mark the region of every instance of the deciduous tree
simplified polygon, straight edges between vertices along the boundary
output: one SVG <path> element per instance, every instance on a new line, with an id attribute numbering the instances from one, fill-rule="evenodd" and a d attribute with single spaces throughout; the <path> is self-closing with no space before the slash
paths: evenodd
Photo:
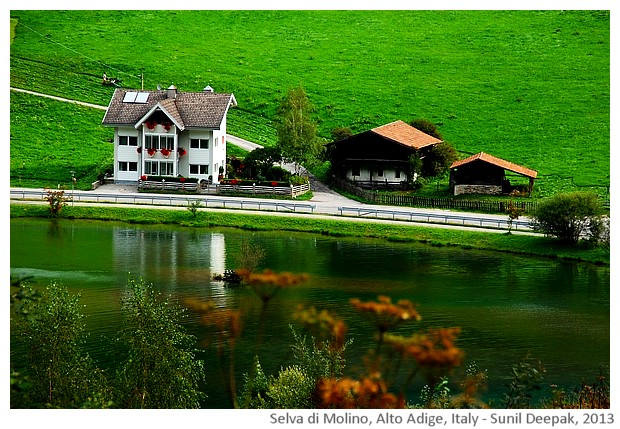
<path id="1" fill-rule="evenodd" d="M 308 162 L 314 162 L 318 157 L 323 146 L 317 136 L 317 125 L 312 116 L 314 108 L 310 102 L 304 89 L 300 86 L 288 91 L 287 95 L 282 101 L 279 107 L 276 125 L 278 141 L 277 145 L 283 157 L 294 163 L 296 167 L 296 173 L 299 174 L 299 168 L 301 164 Z"/>

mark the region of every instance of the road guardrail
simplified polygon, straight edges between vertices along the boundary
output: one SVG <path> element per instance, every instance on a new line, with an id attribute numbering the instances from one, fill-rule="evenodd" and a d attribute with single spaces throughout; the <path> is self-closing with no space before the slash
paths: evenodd
<path id="1" fill-rule="evenodd" d="M 466 226 L 493 227 L 501 229 L 527 229 L 531 230 L 533 225 L 528 221 L 513 220 L 511 225 L 509 219 L 488 218 L 473 216 L 461 216 L 448 214 L 426 213 L 406 211 L 379 209 L 360 207 L 338 207 L 339 215 L 344 216 L 346 212 L 355 214 L 359 217 L 371 217 L 395 220 L 403 220 L 433 223 L 439 223 Z"/>
<path id="2" fill-rule="evenodd" d="M 317 205 L 305 203 L 297 203 L 285 201 L 263 201 L 254 199 L 232 198 L 199 198 L 191 196 L 153 194 L 121 194 L 82 192 L 73 193 L 65 191 L 65 195 L 70 202 L 81 202 L 143 204 L 178 206 L 184 206 L 191 202 L 199 201 L 206 208 L 213 207 L 248 209 L 253 206 L 255 210 L 267 210 L 314 213 Z M 47 197 L 47 191 L 27 189 L 11 189 L 10 195 L 12 199 L 20 199 L 24 200 L 31 199 L 39 200 Z"/>

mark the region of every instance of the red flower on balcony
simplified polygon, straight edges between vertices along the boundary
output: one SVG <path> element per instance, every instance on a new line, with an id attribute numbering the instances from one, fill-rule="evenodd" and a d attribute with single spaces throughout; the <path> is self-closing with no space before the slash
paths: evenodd
<path id="1" fill-rule="evenodd" d="M 153 130 L 154 130 L 157 125 L 157 122 L 155 121 L 145 121 L 145 123 L 144 123 L 147 128 L 152 131 Z"/>
<path id="2" fill-rule="evenodd" d="M 186 179 L 183 177 L 182 177 L 179 179 L 181 183 L 184 183 Z"/>
<path id="3" fill-rule="evenodd" d="M 165 148 L 161 149 L 161 154 L 167 158 L 170 155 L 171 151 Z"/>
<path id="4" fill-rule="evenodd" d="M 138 152 L 136 153 L 140 153 L 138 154 L 142 153 L 142 147 L 137 147 L 136 151 Z"/>
<path id="5" fill-rule="evenodd" d="M 148 155 L 152 157 L 157 151 L 157 149 L 153 148 L 149 148 L 147 149 Z"/>
<path id="6" fill-rule="evenodd" d="M 187 152 L 184 148 L 180 147 L 178 150 L 179 156 L 183 156 L 187 154 Z"/>
<path id="7" fill-rule="evenodd" d="M 275 187 L 278 185 L 278 182 L 274 181 L 273 182 L 272 180 L 271 185 Z"/>
<path id="8" fill-rule="evenodd" d="M 164 121 L 162 124 L 162 125 L 167 133 L 171 128 L 172 126 L 172 123 L 169 121 Z"/>
<path id="9" fill-rule="evenodd" d="M 149 178 L 148 177 L 147 175 L 142 175 L 140 178 L 140 180 L 145 181 Z"/>

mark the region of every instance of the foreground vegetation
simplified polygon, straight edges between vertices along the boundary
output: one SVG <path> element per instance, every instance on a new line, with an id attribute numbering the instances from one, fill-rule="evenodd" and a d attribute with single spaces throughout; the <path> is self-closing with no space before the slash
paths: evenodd
<path id="1" fill-rule="evenodd" d="M 52 283 L 42 293 L 18 282 L 16 290 L 12 290 L 12 355 L 16 349 L 24 353 L 26 363 L 16 360 L 11 362 L 11 408 L 198 408 L 204 396 L 198 388 L 205 375 L 203 363 L 195 357 L 195 339 L 182 328 L 183 310 L 163 297 L 142 281 L 130 280 L 121 299 L 124 317 L 117 341 L 123 344 L 119 365 L 115 371 L 106 372 L 99 369 L 96 362 L 82 349 L 86 334 L 78 296 L 71 296 L 62 284 Z"/>
<path id="2" fill-rule="evenodd" d="M 243 332 L 244 309 L 223 307 L 221 303 L 190 297 L 183 300 L 183 305 L 201 316 L 203 334 L 219 358 L 219 365 L 207 368 L 195 356 L 197 338 L 187 334 L 180 323 L 183 310 L 155 292 L 150 285 L 130 280 L 123 299 L 124 322 L 120 339 L 125 345 L 116 368 L 103 372 L 79 346 L 84 337 L 84 327 L 76 296 L 70 296 L 62 285 L 52 283 L 42 295 L 16 281 L 17 290 L 12 291 L 12 333 L 17 344 L 24 348 L 23 362 L 12 354 L 11 408 L 197 408 L 204 397 L 199 387 L 202 380 L 211 381 L 220 371 L 227 389 L 221 395 L 229 395 L 234 408 L 300 409 L 311 408 L 610 408 L 609 371 L 602 367 L 599 377 L 568 390 L 554 385 L 545 388 L 544 367 L 531 358 L 515 363 L 507 379 L 505 392 L 498 402 L 485 402 L 479 397 L 487 382 L 487 374 L 473 363 L 463 371 L 456 371 L 463 363 L 464 354 L 457 344 L 460 328 L 423 328 L 415 325 L 422 319 L 416 304 L 408 300 L 393 302 L 386 296 L 379 296 L 376 301 L 349 300 L 360 317 L 374 325 L 376 348 L 368 352 L 363 367 L 352 371 L 346 366 L 347 322 L 336 315 L 316 307 L 296 309 L 295 319 L 307 335 L 297 334 L 293 328 L 292 358 L 274 374 L 265 374 L 260 364 L 264 333 L 269 327 L 268 308 L 276 304 L 278 291 L 303 283 L 308 276 L 302 274 L 265 272 L 237 269 L 238 275 L 261 303 L 257 335 L 253 337 L 254 362 L 245 368 L 243 383 L 238 382 L 236 349 Z M 406 388 L 417 377 L 426 383 L 418 398 L 407 397 Z M 407 326 L 409 334 L 396 329 Z"/>
<path id="3" fill-rule="evenodd" d="M 319 136 L 328 141 L 335 127 L 348 127 L 356 133 L 399 119 L 425 118 L 437 124 L 444 138 L 455 146 L 462 156 L 484 151 L 539 171 L 533 197 L 546 197 L 559 191 L 588 190 L 608 199 L 610 180 L 610 16 L 608 11 L 146 11 L 10 11 L 15 24 L 11 48 L 11 86 L 107 106 L 114 88 L 100 85 L 102 73 L 121 78 L 125 87 L 140 88 L 143 75 L 145 90 L 172 83 L 184 91 L 199 91 L 209 83 L 218 92 L 234 92 L 240 107 L 230 110 L 228 132 L 269 147 L 278 141 L 273 123 L 279 103 L 289 89 L 302 85 L 315 107 Z M 11 184 L 68 183 L 70 168 L 78 171 L 78 183 L 82 190 L 91 182 L 90 172 L 111 161 L 110 130 L 100 127 L 102 112 L 87 113 L 67 104 L 58 109 L 51 101 L 36 109 L 36 99 L 11 92 Z M 203 55 L 217 45 L 218 55 Z M 185 28 L 181 37 L 175 34 L 178 27 Z"/>
<path id="4" fill-rule="evenodd" d="M 283 217 L 260 214 L 249 214 L 196 210 L 168 210 L 115 207 L 89 207 L 67 206 L 63 208 L 61 216 L 67 219 L 85 219 L 127 222 L 141 224 L 171 224 L 187 227 L 229 227 L 260 231 L 297 231 L 334 236 L 378 238 L 393 241 L 426 243 L 436 246 L 456 246 L 467 249 L 492 250 L 527 255 L 567 259 L 608 265 L 610 261 L 610 248 L 605 246 L 592 247 L 586 244 L 567 245 L 558 240 L 541 236 L 464 231 L 463 230 L 366 222 L 342 219 L 319 219 L 301 216 L 289 216 Z M 10 217 L 50 217 L 50 207 L 40 205 L 10 204 Z"/>

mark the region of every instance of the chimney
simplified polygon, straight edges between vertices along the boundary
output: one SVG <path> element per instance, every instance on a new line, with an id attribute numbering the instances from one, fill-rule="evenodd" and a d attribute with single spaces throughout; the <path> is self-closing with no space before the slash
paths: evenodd
<path id="1" fill-rule="evenodd" d="M 177 88 L 172 84 L 167 90 L 166 92 L 167 94 L 167 98 L 170 98 L 175 99 L 176 97 L 177 92 Z"/>
<path id="2" fill-rule="evenodd" d="M 208 92 L 213 93 L 214 91 L 214 89 L 209 85 L 207 85 L 203 90 L 204 92 Z"/>

